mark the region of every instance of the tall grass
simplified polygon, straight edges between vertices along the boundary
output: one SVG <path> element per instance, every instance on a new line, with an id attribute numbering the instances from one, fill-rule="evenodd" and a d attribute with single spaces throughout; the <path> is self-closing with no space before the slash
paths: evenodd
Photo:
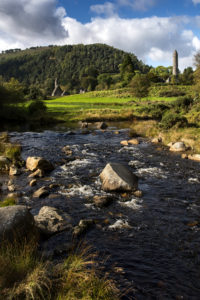
<path id="1" fill-rule="evenodd" d="M 37 251 L 38 245 L 38 239 L 36 234 L 30 238 L 22 240 L 15 240 L 12 242 L 5 241 L 0 244 L 0 299 L 19 300 L 74 300 L 78 299 L 87 300 L 119 300 L 118 291 L 112 281 L 108 279 L 104 276 L 100 278 L 97 272 L 97 265 L 95 261 L 96 255 L 91 253 L 91 248 L 83 246 L 68 256 L 64 262 L 58 264 L 54 264 L 44 260 L 39 256 Z"/>

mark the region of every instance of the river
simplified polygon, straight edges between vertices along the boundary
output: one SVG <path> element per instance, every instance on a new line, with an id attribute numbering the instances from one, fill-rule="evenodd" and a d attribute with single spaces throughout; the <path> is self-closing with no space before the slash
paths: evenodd
<path id="1" fill-rule="evenodd" d="M 121 146 L 119 141 L 128 139 L 128 129 L 118 129 L 120 133 L 116 134 L 116 128 L 110 127 L 106 131 L 94 130 L 88 134 L 82 134 L 81 130 L 67 131 L 67 129 L 46 130 L 39 132 L 10 132 L 11 140 L 22 144 L 22 156 L 24 160 L 29 156 L 41 156 L 53 162 L 55 169 L 49 176 L 39 180 L 37 188 L 52 183 L 59 183 L 60 187 L 52 191 L 55 197 L 48 197 L 38 200 L 33 200 L 31 196 L 36 187 L 29 187 L 26 172 L 15 179 L 16 186 L 24 192 L 21 203 L 29 205 L 33 214 L 37 214 L 41 206 L 48 205 L 64 210 L 72 216 L 74 225 L 78 224 L 79 220 L 87 218 L 95 219 L 95 225 L 82 237 L 97 252 L 100 265 L 116 280 L 119 287 L 127 292 L 121 299 L 200 299 L 200 163 L 192 161 L 181 159 L 180 154 L 171 153 L 165 148 L 160 149 L 146 139 L 140 138 L 140 145 Z M 92 199 L 94 195 L 104 195 L 101 186 L 99 175 L 108 162 L 119 162 L 129 166 L 130 170 L 139 177 L 139 188 L 143 193 L 142 199 L 131 196 L 127 199 L 125 194 L 114 194 L 117 198 L 109 207 L 100 209 L 94 206 Z M 68 235 L 64 232 L 52 237 L 44 246 L 51 249 L 55 257 L 63 254 L 63 249 L 67 244 Z M 62 148 L 68 144 L 73 153 L 73 159 L 69 158 L 62 152 Z"/>

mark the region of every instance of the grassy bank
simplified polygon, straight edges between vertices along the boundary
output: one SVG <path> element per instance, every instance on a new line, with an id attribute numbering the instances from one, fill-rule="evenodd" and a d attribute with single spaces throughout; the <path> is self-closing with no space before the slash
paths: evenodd
<path id="1" fill-rule="evenodd" d="M 198 100 L 193 101 L 192 90 L 191 86 L 153 86 L 150 91 L 149 96 L 141 99 L 137 99 L 132 96 L 130 90 L 127 88 L 117 90 L 99 91 L 76 95 L 72 95 L 44 101 L 47 107 L 47 110 L 50 115 L 58 120 L 67 122 L 74 121 L 102 121 L 145 120 L 156 120 L 156 122 L 150 122 L 147 127 L 142 128 L 144 124 L 133 125 L 135 133 L 145 136 L 156 136 L 162 133 L 163 139 L 165 144 L 179 140 L 186 140 L 190 147 L 195 151 L 199 152 L 200 133 L 199 129 L 200 123 L 200 104 Z"/>
<path id="2" fill-rule="evenodd" d="M 60 120 L 65 121 L 74 121 L 111 120 L 109 121 L 127 120 L 133 118 L 133 116 L 144 117 L 148 117 L 149 114 L 141 113 L 141 108 L 146 107 L 150 103 L 156 103 L 164 101 L 169 103 L 176 99 L 176 97 L 165 97 L 151 96 L 143 98 L 139 100 L 133 97 L 128 89 L 113 90 L 86 93 L 84 94 L 72 95 L 44 101 L 47 106 L 49 113 L 54 117 Z"/>
<path id="3" fill-rule="evenodd" d="M 18 240 L 11 242 L 6 241 L 1 243 L 0 248 L 0 299 L 31 300 L 76 300 L 80 299 L 84 300 L 88 299 L 95 300 L 115 300 L 119 299 L 119 292 L 112 281 L 104 276 L 100 276 L 97 272 L 97 265 L 95 259 L 95 254 L 91 254 L 91 250 L 88 246 L 83 245 L 67 256 L 67 258 L 61 263 L 54 263 L 44 259 L 37 251 L 38 245 L 38 240 L 37 235 L 33 235 L 31 238 Z"/>

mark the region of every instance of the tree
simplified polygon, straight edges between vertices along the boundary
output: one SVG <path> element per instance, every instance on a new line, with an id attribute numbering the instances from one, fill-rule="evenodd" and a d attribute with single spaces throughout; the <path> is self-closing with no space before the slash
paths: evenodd
<path id="1" fill-rule="evenodd" d="M 113 82 L 111 75 L 109 74 L 103 73 L 105 74 L 100 74 L 97 79 L 98 80 L 98 84 L 101 89 L 109 89 L 111 84 L 112 84 L 112 80 Z"/>
<path id="2" fill-rule="evenodd" d="M 133 78 L 130 84 L 132 94 L 137 98 L 142 99 L 140 98 L 148 96 L 149 89 L 150 85 L 150 82 L 147 75 L 145 74 L 141 74 L 137 73 Z"/>
<path id="3" fill-rule="evenodd" d="M 134 75 L 134 66 L 131 58 L 129 54 L 126 54 L 124 57 L 122 64 L 120 66 L 120 72 L 122 80 L 127 84 L 128 84 L 133 77 Z"/>
<path id="4" fill-rule="evenodd" d="M 183 73 L 179 75 L 179 80 L 182 84 L 189 85 L 193 84 L 194 78 L 194 72 L 192 68 L 193 67 L 188 67 L 184 69 Z"/>

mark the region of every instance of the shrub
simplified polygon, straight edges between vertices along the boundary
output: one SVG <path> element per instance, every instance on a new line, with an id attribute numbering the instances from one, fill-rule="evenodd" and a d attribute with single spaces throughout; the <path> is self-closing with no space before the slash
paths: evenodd
<path id="1" fill-rule="evenodd" d="M 173 97 L 184 96 L 185 94 L 185 92 L 178 89 L 172 88 L 174 89 L 166 90 L 168 89 L 161 91 L 160 90 L 159 96 L 162 97 Z"/>
<path id="2" fill-rule="evenodd" d="M 182 128 L 187 126 L 188 124 L 188 122 L 186 118 L 179 115 L 171 111 L 169 111 L 164 114 L 160 123 L 160 126 L 164 129 L 169 129 L 175 126 L 177 127 L 175 128 Z"/>
<path id="3" fill-rule="evenodd" d="M 193 98 L 190 96 L 186 96 L 182 97 L 178 97 L 172 104 L 173 107 L 176 108 L 181 109 L 179 108 L 186 109 L 191 105 L 192 105 L 193 101 Z"/>
<path id="4" fill-rule="evenodd" d="M 35 114 L 39 114 L 44 113 L 47 109 L 47 108 L 44 103 L 45 102 L 43 102 L 39 100 L 34 100 L 36 101 L 31 101 L 31 102 L 28 106 L 28 113 L 31 115 Z"/>

